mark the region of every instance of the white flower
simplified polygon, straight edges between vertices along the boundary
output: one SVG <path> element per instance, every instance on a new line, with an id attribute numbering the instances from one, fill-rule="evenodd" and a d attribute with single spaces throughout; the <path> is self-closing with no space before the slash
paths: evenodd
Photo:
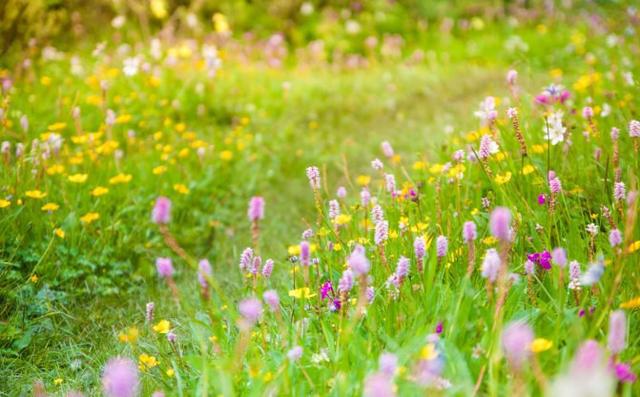
<path id="1" fill-rule="evenodd" d="M 587 225 L 586 230 L 587 232 L 593 236 L 597 235 L 599 230 L 599 226 L 593 223 L 591 223 Z"/>
<path id="2" fill-rule="evenodd" d="M 547 120 L 547 125 L 545 125 L 545 139 L 551 141 L 551 144 L 554 145 L 564 141 L 564 135 L 566 131 L 566 127 L 563 126 L 562 119 L 563 114 L 561 111 L 557 111 L 550 114 Z"/>
<path id="3" fill-rule="evenodd" d="M 112 27 L 116 29 L 120 29 L 124 25 L 126 21 L 126 17 L 122 15 L 119 15 L 115 17 L 111 22 Z"/>
<path id="4" fill-rule="evenodd" d="M 137 57 L 132 57 L 130 58 L 126 58 L 123 62 L 123 73 L 127 76 L 133 76 L 137 74 L 139 70 L 140 64 L 140 59 Z"/>

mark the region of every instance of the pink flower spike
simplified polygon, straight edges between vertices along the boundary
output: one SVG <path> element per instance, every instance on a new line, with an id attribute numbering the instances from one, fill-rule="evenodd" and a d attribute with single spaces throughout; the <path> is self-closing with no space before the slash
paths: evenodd
<path id="1" fill-rule="evenodd" d="M 171 201 L 167 197 L 161 196 L 156 199 L 156 201 L 152 213 L 152 221 L 157 224 L 166 224 L 170 222 L 171 212 Z"/>

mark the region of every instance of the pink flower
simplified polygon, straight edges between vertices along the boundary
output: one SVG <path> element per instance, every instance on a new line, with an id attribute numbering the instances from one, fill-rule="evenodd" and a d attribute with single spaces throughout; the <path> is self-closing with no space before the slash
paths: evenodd
<path id="1" fill-rule="evenodd" d="M 389 376 L 384 373 L 375 373 L 366 377 L 365 382 L 363 394 L 364 397 L 395 397 L 396 395 L 394 388 L 393 380 Z"/>
<path id="2" fill-rule="evenodd" d="M 310 264 L 310 246 L 308 242 L 303 240 L 300 244 L 300 261 L 303 266 L 309 266 Z"/>
<path id="3" fill-rule="evenodd" d="M 345 198 L 347 195 L 347 191 L 345 187 L 344 186 L 340 186 L 337 190 L 336 194 L 338 198 Z"/>
<path id="4" fill-rule="evenodd" d="M 274 265 L 274 261 L 271 259 L 267 259 L 262 269 L 262 274 L 266 279 L 270 278 L 273 270 Z"/>
<path id="5" fill-rule="evenodd" d="M 624 350 L 626 346 L 626 320 L 625 313 L 621 310 L 616 310 L 610 314 L 609 330 L 608 337 L 608 347 L 611 352 L 615 354 L 618 354 Z"/>
<path id="6" fill-rule="evenodd" d="M 506 76 L 507 83 L 510 85 L 514 85 L 516 82 L 518 76 L 518 72 L 517 71 L 512 69 L 513 70 L 509 70 Z"/>
<path id="7" fill-rule="evenodd" d="M 170 219 L 171 211 L 171 201 L 167 197 L 160 196 L 156 200 L 152 213 L 152 221 L 157 224 L 165 224 L 169 223 Z"/>
<path id="8" fill-rule="evenodd" d="M 639 138 L 640 136 L 640 121 L 636 120 L 631 120 L 629 124 L 629 136 L 633 138 Z"/>
<path id="9" fill-rule="evenodd" d="M 437 257 L 441 258 L 445 256 L 446 256 L 448 248 L 448 241 L 446 237 L 442 235 L 441 235 L 437 237 L 436 242 L 436 249 Z"/>
<path id="10" fill-rule="evenodd" d="M 613 247 L 617 246 L 622 243 L 622 233 L 616 228 L 617 229 L 612 229 L 609 234 L 609 241 L 611 246 Z"/>
<path id="11" fill-rule="evenodd" d="M 562 187 L 561 182 L 558 177 L 554 177 L 549 180 L 549 187 L 551 192 L 555 194 L 557 194 L 561 192 L 562 191 Z"/>
<path id="12" fill-rule="evenodd" d="M 463 228 L 463 237 L 464 241 L 468 243 L 474 241 L 477 237 L 477 233 L 476 224 L 472 221 L 468 221 L 464 223 Z"/>
<path id="13" fill-rule="evenodd" d="M 253 196 L 250 201 L 248 211 L 248 217 L 251 222 L 255 222 L 264 218 L 264 208 L 265 202 L 263 197 L 257 196 Z"/>
<path id="14" fill-rule="evenodd" d="M 252 325 L 256 323 L 260 318 L 262 316 L 263 310 L 261 302 L 255 298 L 249 298 L 244 300 L 239 303 L 239 311 L 242 317 L 246 320 Z"/>
<path id="15" fill-rule="evenodd" d="M 174 269 L 172 265 L 172 262 L 170 258 L 157 258 L 156 261 L 156 268 L 158 273 L 160 277 L 167 278 L 172 277 L 174 273 Z"/>
<path id="16" fill-rule="evenodd" d="M 310 185 L 313 190 L 319 190 L 320 188 L 320 172 L 318 168 L 314 166 L 313 166 L 306 168 L 306 174 L 308 178 Z"/>
<path id="17" fill-rule="evenodd" d="M 248 247 L 242 253 L 240 259 L 239 266 L 241 271 L 246 271 L 250 269 L 252 265 L 253 259 L 253 251 L 252 249 Z"/>
<path id="18" fill-rule="evenodd" d="M 566 251 L 562 248 L 561 247 L 557 247 L 551 252 L 553 262 L 557 264 L 558 266 L 562 268 L 566 265 L 567 261 Z"/>
<path id="19" fill-rule="evenodd" d="M 138 395 L 139 384 L 138 373 L 138 369 L 135 363 L 129 359 L 116 357 L 109 360 L 104 369 L 102 377 L 102 384 L 104 392 L 107 397 L 133 397 Z"/>
<path id="20" fill-rule="evenodd" d="M 392 147 L 391 145 L 388 141 L 384 141 L 381 143 L 381 147 L 384 154 L 387 158 L 390 158 L 394 156 L 394 152 Z"/>
<path id="21" fill-rule="evenodd" d="M 295 362 L 299 360 L 302 356 L 303 352 L 303 348 L 299 346 L 294 347 L 288 351 L 287 356 L 287 357 L 290 361 Z"/>
<path id="22" fill-rule="evenodd" d="M 493 236 L 500 240 L 505 242 L 510 240 L 510 234 L 511 214 L 508 208 L 504 207 L 497 207 L 492 213 L 490 219 L 490 229 Z"/>
<path id="23" fill-rule="evenodd" d="M 626 197 L 626 188 L 624 183 L 622 182 L 615 182 L 614 187 L 614 197 L 616 201 L 623 201 Z"/>
<path id="24" fill-rule="evenodd" d="M 360 245 L 356 245 L 353 251 L 347 260 L 348 263 L 355 276 L 365 275 L 369 272 L 370 268 L 370 264 L 368 260 L 365 255 L 365 249 Z"/>
<path id="25" fill-rule="evenodd" d="M 632 383 L 637 380 L 637 376 L 633 373 L 629 364 L 623 363 L 619 363 L 615 365 L 614 369 L 616 377 L 623 383 Z"/>
<path id="26" fill-rule="evenodd" d="M 397 356 L 391 353 L 384 353 L 380 355 L 378 363 L 380 372 L 390 377 L 393 377 L 396 371 L 398 364 L 398 360 Z"/>
<path id="27" fill-rule="evenodd" d="M 419 236 L 414 240 L 414 251 L 417 261 L 421 262 L 426 253 L 426 244 L 424 238 L 425 237 Z"/>
<path id="28" fill-rule="evenodd" d="M 264 300 L 272 311 L 275 312 L 279 311 L 280 301 L 279 302 L 279 297 L 276 291 L 274 290 L 269 290 L 264 292 L 263 297 Z"/>
<path id="29" fill-rule="evenodd" d="M 594 114 L 593 110 L 594 109 L 589 106 L 587 106 L 583 108 L 582 113 L 583 118 L 588 119 L 592 118 Z"/>
<path id="30" fill-rule="evenodd" d="M 505 355 L 510 365 L 516 370 L 520 370 L 531 354 L 530 346 L 534 338 L 534 334 L 530 326 L 523 322 L 515 322 L 508 325 L 504 330 L 502 334 L 502 347 Z"/>
<path id="31" fill-rule="evenodd" d="M 212 276 L 212 272 L 211 265 L 207 259 L 202 259 L 199 263 L 198 280 L 202 288 L 208 288 L 208 283 L 207 278 Z"/>
<path id="32" fill-rule="evenodd" d="M 353 272 L 349 269 L 348 269 L 343 272 L 342 276 L 339 281 L 338 288 L 339 292 L 349 292 L 353 287 L 354 281 L 353 276 Z"/>
<path id="33" fill-rule="evenodd" d="M 481 273 L 482 277 L 487 279 L 492 283 L 496 281 L 498 276 L 501 265 L 501 261 L 497 251 L 491 248 L 486 251 L 482 266 L 482 270 Z"/>
<path id="34" fill-rule="evenodd" d="M 380 221 L 376 223 L 375 228 L 374 240 L 375 244 L 379 246 L 384 244 L 386 241 L 388 237 L 388 222 L 386 221 Z"/>

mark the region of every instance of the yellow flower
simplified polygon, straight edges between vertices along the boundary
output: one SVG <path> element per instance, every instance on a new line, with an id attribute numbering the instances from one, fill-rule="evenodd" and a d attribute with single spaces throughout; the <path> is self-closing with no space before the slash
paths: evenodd
<path id="1" fill-rule="evenodd" d="M 545 147 L 544 145 L 536 144 L 532 146 L 532 152 L 536 154 L 540 154 L 544 153 L 545 149 Z"/>
<path id="2" fill-rule="evenodd" d="M 437 358 L 438 357 L 438 353 L 435 348 L 435 345 L 432 343 L 430 343 L 421 349 L 420 354 L 420 358 L 423 360 L 429 360 L 429 361 Z"/>
<path id="3" fill-rule="evenodd" d="M 50 211 L 52 212 L 57 210 L 58 208 L 59 210 L 59 205 L 55 203 L 50 202 L 42 206 L 41 209 L 43 211 Z"/>
<path id="4" fill-rule="evenodd" d="M 68 178 L 69 181 L 75 183 L 82 183 L 86 182 L 87 178 L 88 178 L 88 174 L 73 174 L 75 175 L 70 175 Z"/>
<path id="5" fill-rule="evenodd" d="M 5 208 L 11 205 L 11 202 L 7 200 L 1 199 L 0 200 L 0 208 Z"/>
<path id="6" fill-rule="evenodd" d="M 64 172 L 65 167 L 64 166 L 59 164 L 56 164 L 49 167 L 47 167 L 46 171 L 48 175 L 52 175 L 59 174 L 63 172 Z"/>
<path id="7" fill-rule="evenodd" d="M 217 33 L 225 33 L 229 31 L 229 25 L 226 18 L 223 14 L 219 13 L 215 13 L 212 17 L 212 20 L 214 24 L 214 28 Z"/>
<path id="8" fill-rule="evenodd" d="M 47 193 L 44 193 L 38 190 L 33 190 L 25 192 L 25 195 L 30 198 L 39 199 L 46 197 Z"/>
<path id="9" fill-rule="evenodd" d="M 530 348 L 532 352 L 537 353 L 543 352 L 550 349 L 553 345 L 553 342 L 549 340 L 542 338 L 536 338 L 531 344 Z"/>
<path id="10" fill-rule="evenodd" d="M 165 371 L 167 372 L 165 372 L 168 377 L 173 377 L 175 375 L 175 371 L 171 368 L 170 368 Z"/>
<path id="11" fill-rule="evenodd" d="M 337 225 L 343 225 L 347 224 L 351 221 L 352 217 L 350 215 L 344 214 L 340 214 L 334 219 L 334 223 Z"/>
<path id="12" fill-rule="evenodd" d="M 359 175 L 358 177 L 357 175 L 356 181 L 357 185 L 362 186 L 366 186 L 370 183 L 371 179 L 371 177 L 367 175 Z"/>
<path id="13" fill-rule="evenodd" d="M 496 238 L 492 236 L 488 236 L 482 240 L 483 244 L 488 245 L 492 245 L 497 243 L 497 239 Z"/>
<path id="14" fill-rule="evenodd" d="M 535 171 L 534 167 L 531 165 L 527 165 L 523 167 L 522 172 L 523 175 L 527 175 Z"/>
<path id="15" fill-rule="evenodd" d="M 55 235 L 64 240 L 65 234 L 64 230 L 60 228 L 56 228 L 54 231 Z"/>
<path id="16" fill-rule="evenodd" d="M 100 216 L 98 213 L 94 212 L 89 212 L 80 218 L 81 222 L 87 224 L 89 224 L 96 220 L 100 218 Z"/>
<path id="17" fill-rule="evenodd" d="M 144 353 L 140 355 L 139 356 L 139 363 L 140 361 L 139 369 L 144 370 L 152 368 L 158 365 L 159 361 L 153 356 Z"/>
<path id="18" fill-rule="evenodd" d="M 59 385 L 63 383 L 63 379 L 61 378 L 57 378 L 55 379 L 54 380 L 54 385 Z"/>
<path id="19" fill-rule="evenodd" d="M 444 166 L 441 164 L 434 164 L 429 168 L 429 172 L 432 174 L 437 174 L 441 172 L 443 170 Z"/>
<path id="20" fill-rule="evenodd" d="M 29 281 L 36 284 L 39 279 L 39 277 L 35 274 L 34 274 L 30 277 Z"/>
<path id="21" fill-rule="evenodd" d="M 303 299 L 308 299 L 313 297 L 317 295 L 316 294 L 312 294 L 310 289 L 308 287 L 305 287 L 296 289 L 289 291 L 289 296 L 298 299 L 302 298 Z"/>
<path id="22" fill-rule="evenodd" d="M 232 152 L 229 150 L 225 150 L 220 153 L 220 158 L 224 161 L 230 161 L 233 157 L 233 152 Z"/>
<path id="23" fill-rule="evenodd" d="M 166 172 L 167 171 L 167 167 L 163 165 L 161 165 L 154 168 L 153 167 L 152 173 L 155 175 L 160 175 Z"/>
<path id="24" fill-rule="evenodd" d="M 120 333 L 118 337 L 119 341 L 125 343 L 134 343 L 137 341 L 139 334 L 138 328 L 136 327 L 131 327 L 126 330 L 126 333 Z"/>
<path id="25" fill-rule="evenodd" d="M 189 193 L 189 189 L 183 184 L 174 184 L 173 189 L 178 192 L 185 195 Z"/>
<path id="26" fill-rule="evenodd" d="M 425 169 L 426 165 L 426 163 L 422 161 L 415 161 L 412 168 L 415 170 L 421 170 Z"/>
<path id="27" fill-rule="evenodd" d="M 101 186 L 97 186 L 91 191 L 91 195 L 95 197 L 98 197 L 108 193 L 109 191 L 109 189 Z"/>
<path id="28" fill-rule="evenodd" d="M 171 327 L 171 323 L 167 320 L 160 320 L 157 324 L 153 326 L 153 330 L 158 333 L 165 334 L 169 332 Z"/>
<path id="29" fill-rule="evenodd" d="M 495 180 L 496 183 L 500 185 L 503 184 L 504 184 L 510 181 L 512 174 L 512 173 L 508 171 L 504 174 L 500 174 L 496 175 Z"/>
<path id="30" fill-rule="evenodd" d="M 131 181 L 132 177 L 132 175 L 128 174 L 124 174 L 120 173 L 109 180 L 109 183 L 113 185 L 118 184 L 125 184 Z"/>
<path id="31" fill-rule="evenodd" d="M 640 240 L 638 240 L 633 243 L 630 244 L 628 248 L 628 252 L 631 253 L 632 253 L 640 249 Z"/>
<path id="32" fill-rule="evenodd" d="M 151 0 L 150 3 L 150 8 L 152 13 L 154 17 L 158 19 L 162 19 L 166 18 L 168 14 L 166 1 L 164 0 Z"/>
<path id="33" fill-rule="evenodd" d="M 638 297 L 637 297 L 627 301 L 620 304 L 620 308 L 627 309 L 635 309 L 640 308 L 640 296 Z"/>
<path id="34" fill-rule="evenodd" d="M 45 86 L 49 86 L 51 83 L 51 78 L 47 76 L 42 76 L 40 80 L 41 84 Z"/>
<path id="35" fill-rule="evenodd" d="M 338 252 L 342 250 L 342 245 L 339 243 L 335 243 L 333 246 L 333 251 L 334 251 Z"/>

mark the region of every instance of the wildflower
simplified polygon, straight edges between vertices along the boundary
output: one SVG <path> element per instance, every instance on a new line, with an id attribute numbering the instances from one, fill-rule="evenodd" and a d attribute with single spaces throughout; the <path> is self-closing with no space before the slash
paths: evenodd
<path id="1" fill-rule="evenodd" d="M 609 234 L 609 240 L 611 247 L 615 247 L 621 244 L 622 242 L 622 233 L 616 228 L 617 229 L 612 229 Z"/>
<path id="2" fill-rule="evenodd" d="M 544 205 L 546 202 L 546 198 L 545 194 L 541 194 L 537 196 L 537 201 L 539 205 Z"/>
<path id="3" fill-rule="evenodd" d="M 249 298 L 240 302 L 239 307 L 239 311 L 242 317 L 252 325 L 258 321 L 262 315 L 263 310 L 261 302 L 255 298 Z"/>
<path id="4" fill-rule="evenodd" d="M 255 276 L 258 272 L 259 271 L 261 266 L 262 260 L 260 256 L 254 256 L 252 261 L 251 264 L 248 269 L 249 273 Z"/>
<path id="5" fill-rule="evenodd" d="M 480 110 L 474 112 L 474 115 L 489 124 L 497 118 L 497 112 L 495 108 L 495 98 L 491 96 L 487 96 L 481 103 L 480 106 Z"/>
<path id="6" fill-rule="evenodd" d="M 414 253 L 417 261 L 421 263 L 426 253 L 426 244 L 423 236 L 419 236 L 415 238 L 414 243 Z"/>
<path id="7" fill-rule="evenodd" d="M 559 143 L 564 141 L 564 135 L 566 131 L 566 127 L 563 126 L 563 120 L 562 122 L 563 112 L 561 111 L 557 111 L 549 114 L 546 123 L 545 130 L 545 139 L 550 141 L 551 145 L 556 145 Z"/>
<path id="8" fill-rule="evenodd" d="M 304 288 L 300 288 L 289 291 L 289 296 L 298 299 L 308 299 L 313 297 L 317 295 L 311 293 L 311 290 L 307 287 L 302 287 Z"/>
<path id="9" fill-rule="evenodd" d="M 253 250 L 250 248 L 246 248 L 242 253 L 240 257 L 240 259 L 239 266 L 241 271 L 246 271 L 251 267 L 253 260 Z"/>
<path id="10" fill-rule="evenodd" d="M 384 244 L 387 241 L 388 237 L 388 221 L 380 221 L 376 223 L 375 228 L 374 240 L 375 244 L 379 246 Z"/>
<path id="11" fill-rule="evenodd" d="M 535 272 L 535 263 L 528 259 L 527 259 L 524 264 L 524 269 L 526 274 L 529 275 L 533 275 Z"/>
<path id="12" fill-rule="evenodd" d="M 339 281 L 338 288 L 339 291 L 345 293 L 350 291 L 353 287 L 354 281 L 353 276 L 353 272 L 349 269 L 348 269 L 343 272 L 342 276 Z"/>
<path id="13" fill-rule="evenodd" d="M 622 182 L 615 182 L 614 187 L 614 199 L 617 201 L 622 201 L 625 199 L 626 195 L 626 191 L 625 184 Z"/>
<path id="14" fill-rule="evenodd" d="M 204 289 L 208 288 L 208 282 L 207 278 L 211 277 L 212 273 L 210 262 L 206 259 L 199 260 L 198 269 L 198 280 L 202 288 Z"/>
<path id="15" fill-rule="evenodd" d="M 153 326 L 153 330 L 157 333 L 163 334 L 167 334 L 170 330 L 171 327 L 171 323 L 167 320 L 160 320 L 157 324 Z"/>
<path id="16" fill-rule="evenodd" d="M 47 193 L 44 193 L 38 190 L 33 190 L 29 191 L 26 191 L 25 194 L 27 197 L 35 199 L 41 199 L 47 196 Z"/>
<path id="17" fill-rule="evenodd" d="M 436 249 L 437 257 L 440 258 L 446 256 L 448 247 L 448 241 L 446 237 L 442 235 L 441 235 L 437 237 L 436 242 Z"/>
<path id="18" fill-rule="evenodd" d="M 384 155 L 388 158 L 392 158 L 394 155 L 394 151 L 391 145 L 388 141 L 384 141 L 381 143 L 381 147 Z"/>
<path id="19" fill-rule="evenodd" d="M 356 246 L 350 255 L 347 259 L 349 265 L 355 276 L 365 275 L 369 272 L 370 268 L 370 264 L 368 260 L 365 255 L 365 249 L 360 245 L 356 245 Z"/>
<path id="20" fill-rule="evenodd" d="M 319 190 L 320 188 L 320 173 L 318 168 L 314 166 L 313 166 L 306 168 L 306 174 L 309 180 L 310 185 L 313 190 Z"/>
<path id="21" fill-rule="evenodd" d="M 287 357 L 291 362 L 295 362 L 299 360 L 302 356 L 303 352 L 303 348 L 299 346 L 295 346 L 287 352 Z"/>
<path id="22" fill-rule="evenodd" d="M 550 349 L 553 345 L 553 342 L 549 340 L 542 338 L 538 338 L 534 339 L 530 346 L 531 351 L 534 353 L 538 353 L 543 352 Z"/>
<path id="23" fill-rule="evenodd" d="M 371 217 L 374 224 L 376 224 L 384 220 L 384 214 L 381 206 L 377 204 L 372 208 L 371 213 Z"/>
<path id="24" fill-rule="evenodd" d="M 367 207 L 369 204 L 371 197 L 370 192 L 365 188 L 363 188 L 360 194 L 361 199 L 361 203 L 363 207 Z"/>
<path id="25" fill-rule="evenodd" d="M 44 211 L 53 212 L 59 209 L 59 205 L 55 203 L 47 203 L 41 207 L 41 210 Z"/>
<path id="26" fill-rule="evenodd" d="M 491 213 L 490 223 L 490 227 L 492 235 L 501 241 L 506 242 L 510 240 L 510 232 L 511 214 L 508 208 L 504 207 L 498 207 Z"/>
<path id="27" fill-rule="evenodd" d="M 403 279 L 408 275 L 409 271 L 410 262 L 408 258 L 401 256 L 398 261 L 395 273 L 399 280 Z"/>
<path id="28" fill-rule="evenodd" d="M 523 365 L 529 358 L 531 351 L 530 347 L 534 339 L 534 335 L 530 326 L 523 322 L 515 322 L 508 325 L 504 330 L 501 337 L 503 350 L 507 360 L 514 370 L 519 371 Z"/>
<path id="29" fill-rule="evenodd" d="M 386 374 L 380 372 L 369 375 L 365 378 L 365 382 L 364 386 L 363 397 L 395 397 L 396 393 L 393 382 L 392 378 Z"/>
<path id="30" fill-rule="evenodd" d="M 629 124 L 629 136 L 633 138 L 640 138 L 640 121 L 636 120 L 631 120 Z"/>
<path id="31" fill-rule="evenodd" d="M 255 222 L 264 218 L 264 198 L 259 196 L 253 196 L 250 201 L 248 211 L 248 217 L 251 222 Z"/>
<path id="32" fill-rule="evenodd" d="M 181 194 L 185 194 L 184 195 L 188 194 L 190 190 L 189 189 L 186 185 L 182 184 L 174 184 L 173 187 L 175 191 Z"/>
<path id="33" fill-rule="evenodd" d="M 515 70 L 512 69 L 508 71 L 506 78 L 508 84 L 510 85 L 514 85 L 518 76 L 518 72 Z"/>
<path id="34" fill-rule="evenodd" d="M 172 277 L 174 273 L 174 269 L 172 265 L 172 262 L 170 258 L 163 258 L 161 257 L 156 259 L 156 268 L 158 273 L 160 277 L 167 278 L 168 278 Z"/>
<path id="35" fill-rule="evenodd" d="M 347 191 L 345 187 L 343 186 L 339 186 L 336 192 L 337 197 L 342 199 L 346 197 L 347 195 Z"/>
<path id="36" fill-rule="evenodd" d="M 557 264 L 558 266 L 562 268 L 566 265 L 567 261 L 566 251 L 562 248 L 558 247 L 553 250 L 551 254 L 553 262 Z"/>
<path id="37" fill-rule="evenodd" d="M 310 246 L 308 242 L 303 240 L 300 244 L 300 261 L 303 266 L 309 266 L 310 264 Z"/>
<path id="38" fill-rule="evenodd" d="M 263 298 L 265 302 L 269 307 L 271 311 L 275 312 L 279 311 L 279 307 L 280 303 L 278 293 L 274 290 L 269 290 L 264 292 L 263 297 Z"/>
<path id="39" fill-rule="evenodd" d="M 336 200 L 330 200 L 329 203 L 329 210 L 328 214 L 330 219 L 335 219 L 339 214 L 340 216 L 340 205 L 338 201 Z"/>
<path id="40" fill-rule="evenodd" d="M 614 354 L 619 354 L 625 349 L 626 345 L 626 320 L 625 313 L 621 310 L 616 310 L 610 314 L 609 322 L 608 345 L 609 350 Z"/>
<path id="41" fill-rule="evenodd" d="M 138 370 L 135 364 L 132 360 L 118 357 L 108 361 L 103 371 L 102 380 L 102 384 L 104 392 L 107 397 L 133 397 L 137 395 L 139 387 Z"/>
<path id="42" fill-rule="evenodd" d="M 108 193 L 109 189 L 99 186 L 97 187 L 96 187 L 91 191 L 91 195 L 95 197 L 98 197 Z"/>
<path id="43" fill-rule="evenodd" d="M 109 183 L 113 185 L 121 184 L 125 184 L 131 181 L 133 175 L 121 173 L 117 175 L 111 178 L 110 177 Z"/>
<path id="44" fill-rule="evenodd" d="M 72 174 L 74 175 L 70 175 L 68 178 L 69 181 L 75 183 L 82 183 L 86 182 L 87 178 L 88 178 L 88 174 Z"/>
<path id="45" fill-rule="evenodd" d="M 477 238 L 477 234 L 476 225 L 473 221 L 468 221 L 464 223 L 463 228 L 463 240 L 468 243 L 469 243 L 473 241 Z"/>
<path id="46" fill-rule="evenodd" d="M 146 305 L 145 318 L 147 322 L 147 323 L 151 323 L 153 320 L 154 310 L 155 306 L 153 302 L 148 302 Z"/>
<path id="47" fill-rule="evenodd" d="M 604 361 L 604 353 L 596 341 L 588 340 L 581 345 L 573 359 L 568 372 L 560 376 L 553 381 L 549 391 L 549 395 L 561 397 L 584 396 L 612 396 L 615 385 L 611 372 L 607 367 Z"/>
<path id="48" fill-rule="evenodd" d="M 580 285 L 585 286 L 591 286 L 598 283 L 605 271 L 604 264 L 599 261 L 599 262 L 592 264 L 582 276 L 580 280 Z"/>
<path id="49" fill-rule="evenodd" d="M 383 169 L 384 167 L 383 162 L 376 158 L 371 163 L 372 168 L 375 170 L 379 171 Z"/>
<path id="50" fill-rule="evenodd" d="M 138 356 L 139 362 L 139 368 L 142 370 L 147 370 L 155 367 L 159 365 L 159 362 L 154 356 L 146 354 L 147 353 L 143 353 Z"/>
<path id="51" fill-rule="evenodd" d="M 482 160 L 489 158 L 493 154 L 497 153 L 500 150 L 497 144 L 490 136 L 485 134 L 481 139 L 478 153 L 478 157 Z"/>
<path id="52" fill-rule="evenodd" d="M 586 226 L 586 230 L 591 236 L 595 236 L 598 234 L 599 230 L 599 226 L 593 223 L 591 223 Z"/>
<path id="53" fill-rule="evenodd" d="M 625 309 L 635 309 L 640 308 L 640 296 L 635 298 L 634 298 L 624 302 L 620 304 L 620 308 Z"/>
<path id="54" fill-rule="evenodd" d="M 273 270 L 274 265 L 274 261 L 271 259 L 267 259 L 262 269 L 262 274 L 266 279 L 270 278 Z"/>
<path id="55" fill-rule="evenodd" d="M 549 186 L 550 190 L 553 194 L 557 194 L 561 192 L 562 191 L 562 187 L 561 182 L 557 177 L 555 177 L 549 180 Z"/>
<path id="56" fill-rule="evenodd" d="M 0 199 L 0 208 L 5 208 L 11 205 L 11 202 L 7 200 L 3 199 Z"/>
<path id="57" fill-rule="evenodd" d="M 161 196 L 156 199 L 156 201 L 152 213 L 152 221 L 157 224 L 165 224 L 169 223 L 171 215 L 171 200 L 165 197 Z"/>
<path id="58" fill-rule="evenodd" d="M 395 178 L 393 174 L 385 174 L 385 185 L 387 192 L 391 193 L 393 195 L 395 194 L 396 188 L 396 183 Z"/>
<path id="59" fill-rule="evenodd" d="M 486 251 L 482 266 L 482 277 L 486 278 L 492 283 L 496 281 L 498 276 L 499 271 L 501 266 L 501 261 L 497 251 L 491 248 Z"/>
<path id="60" fill-rule="evenodd" d="M 100 216 L 98 213 L 94 212 L 89 212 L 80 218 L 80 220 L 82 223 L 89 224 L 96 220 L 100 218 Z"/>
<path id="61" fill-rule="evenodd" d="M 614 366 L 614 370 L 615 374 L 619 381 L 623 383 L 634 383 L 637 379 L 636 374 L 632 372 L 630 365 L 625 363 L 619 363 Z"/>
<path id="62" fill-rule="evenodd" d="M 582 114 L 583 118 L 588 119 L 592 118 L 594 115 L 593 107 L 587 106 L 582 109 Z"/>
<path id="63" fill-rule="evenodd" d="M 166 335 L 168 342 L 173 343 L 175 343 L 177 340 L 177 336 L 176 334 L 172 332 L 168 332 Z"/>

